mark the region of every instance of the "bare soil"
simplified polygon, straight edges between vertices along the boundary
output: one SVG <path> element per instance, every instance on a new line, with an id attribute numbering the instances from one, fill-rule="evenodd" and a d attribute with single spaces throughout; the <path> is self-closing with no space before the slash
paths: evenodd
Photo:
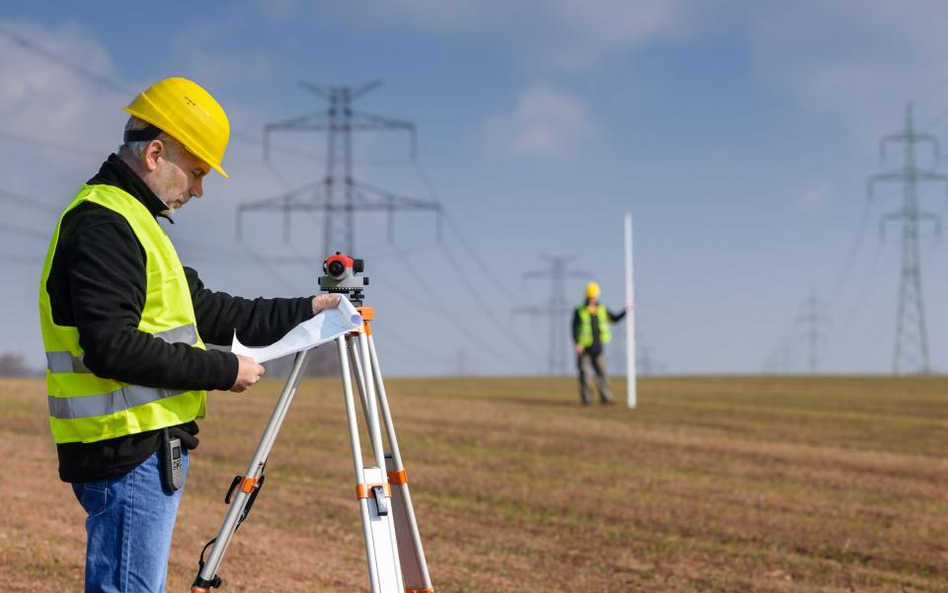
<path id="1" fill-rule="evenodd" d="M 948 378 L 655 378 L 640 381 L 639 408 L 579 406 L 573 379 L 483 379 L 389 380 L 387 386 L 435 589 L 444 593 L 694 591 L 727 592 L 948 591 Z M 247 522 L 239 530 L 221 566 L 225 592 L 368 591 L 345 419 L 338 379 L 306 379 L 298 394 L 268 463 L 267 482 Z M 0 591 L 82 591 L 85 517 L 69 486 L 58 480 L 56 456 L 47 425 L 45 387 L 43 380 L 0 381 Z M 226 509 L 222 498 L 234 475 L 244 472 L 282 384 L 270 379 L 246 394 L 211 393 L 208 418 L 201 422 L 201 445 L 193 454 L 171 554 L 168 591 L 189 591 L 202 545 L 217 533 Z"/>

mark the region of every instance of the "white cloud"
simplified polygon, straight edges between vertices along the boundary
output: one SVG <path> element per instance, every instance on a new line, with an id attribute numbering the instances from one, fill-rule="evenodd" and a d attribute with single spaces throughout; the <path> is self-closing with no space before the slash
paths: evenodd
<path id="1" fill-rule="evenodd" d="M 809 213 L 823 210 L 831 203 L 834 189 L 830 183 L 823 181 L 810 186 L 801 194 L 796 198 L 796 205 L 801 211 Z"/>
<path id="2" fill-rule="evenodd" d="M 704 13 L 716 3 L 690 0 L 536 0 L 529 2 L 510 2 L 502 0 L 356 0 L 347 4 L 349 18 L 354 22 L 367 20 L 383 24 L 396 23 L 406 24 L 424 30 L 455 34 L 459 32 L 488 33 L 490 38 L 519 48 L 529 60 L 551 67 L 573 69 L 585 67 L 609 53 L 658 41 L 677 39 L 696 32 L 704 21 Z"/>
<path id="3" fill-rule="evenodd" d="M 909 3 L 892 0 L 859 1 L 841 0 L 830 3 L 817 0 L 802 0 L 794 3 L 769 3 L 754 12 L 750 22 L 755 58 L 762 77 L 806 109 L 836 117 L 862 146 L 873 147 L 879 134 L 897 131 L 902 123 L 905 103 L 916 99 L 920 104 L 918 123 L 924 127 L 948 100 L 945 85 L 939 89 L 935 83 L 946 78 L 944 65 L 948 60 L 948 36 L 944 32 L 948 17 L 948 6 L 940 0 L 919 0 Z"/>
<path id="4" fill-rule="evenodd" d="M 594 126 L 586 103 L 562 89 L 546 83 L 536 83 L 522 92 L 512 113 L 490 116 L 486 126 L 486 135 L 491 142 L 499 144 L 505 153 L 524 157 L 555 157 L 573 155 L 592 135 Z"/>
<path id="5" fill-rule="evenodd" d="M 94 145 L 101 142 L 119 143 L 121 126 L 126 116 L 118 109 L 106 110 L 101 105 L 116 103 L 116 91 L 42 55 L 5 36 L 0 36 L 0 77 L 4 81 L 0 88 L 0 120 L 4 129 L 13 133 L 36 137 L 52 142 Z M 86 70 L 114 78 L 115 68 L 104 46 L 82 28 L 71 24 L 46 28 L 33 23 L 20 21 L 1 21 L 3 28 Z"/>

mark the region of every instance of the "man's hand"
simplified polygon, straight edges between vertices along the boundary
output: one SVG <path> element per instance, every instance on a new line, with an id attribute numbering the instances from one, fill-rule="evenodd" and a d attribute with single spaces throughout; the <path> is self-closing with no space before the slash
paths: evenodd
<path id="1" fill-rule="evenodd" d="M 341 300 L 341 296 L 338 294 L 323 294 L 313 298 L 312 305 L 314 315 L 319 313 L 324 310 L 329 309 L 337 308 Z"/>
<path id="2" fill-rule="evenodd" d="M 582 345 L 577 343 L 574 347 L 575 351 L 577 355 L 582 355 L 584 351 L 584 347 Z"/>
<path id="3" fill-rule="evenodd" d="M 249 357 L 241 355 L 237 355 L 239 363 L 239 368 L 237 378 L 235 383 L 229 391 L 238 393 L 243 392 L 258 381 L 265 373 L 265 368 Z"/>

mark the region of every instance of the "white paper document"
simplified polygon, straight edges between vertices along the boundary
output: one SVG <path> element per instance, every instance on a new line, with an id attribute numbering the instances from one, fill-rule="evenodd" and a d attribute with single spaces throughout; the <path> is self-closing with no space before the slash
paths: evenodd
<path id="1" fill-rule="evenodd" d="M 232 353 L 250 357 L 258 364 L 311 348 L 333 340 L 339 336 L 361 328 L 362 318 L 345 296 L 341 296 L 338 308 L 323 311 L 307 321 L 300 323 L 274 344 L 263 347 L 247 347 L 239 342 L 235 332 L 231 349 Z"/>

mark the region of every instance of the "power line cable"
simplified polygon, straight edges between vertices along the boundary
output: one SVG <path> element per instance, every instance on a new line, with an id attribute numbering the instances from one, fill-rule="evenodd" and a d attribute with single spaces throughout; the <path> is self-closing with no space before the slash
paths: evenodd
<path id="1" fill-rule="evenodd" d="M 0 231 L 29 236 L 47 241 L 51 238 L 51 234 L 46 232 L 28 228 L 13 224 L 0 222 Z"/>
<path id="2" fill-rule="evenodd" d="M 383 322 L 380 328 L 378 319 L 374 319 L 371 324 L 383 330 L 384 337 L 382 339 L 386 341 L 391 341 L 397 344 L 400 344 L 406 347 L 405 349 L 398 349 L 397 352 L 404 353 L 406 350 L 426 360 L 432 360 L 446 364 L 454 361 L 453 358 L 446 357 L 424 347 L 420 346 L 416 343 L 406 339 L 396 332 L 385 329 L 387 323 Z"/>
<path id="3" fill-rule="evenodd" d="M 538 354 L 519 338 L 515 330 L 498 318 L 494 309 L 487 303 L 474 282 L 462 271 L 462 267 L 446 244 L 442 243 L 440 251 L 448 261 L 450 266 L 455 272 L 458 277 L 467 288 L 469 294 L 491 322 L 512 344 L 532 357 L 538 358 Z"/>
<path id="4" fill-rule="evenodd" d="M 8 190 L 0 189 L 0 200 L 11 202 L 35 210 L 58 215 L 62 209 L 57 206 L 36 198 Z"/>
<path id="5" fill-rule="evenodd" d="M 498 280 L 464 235 L 460 227 L 443 207 L 443 202 L 426 171 L 418 160 L 414 158 L 413 163 L 417 172 L 432 200 L 442 205 L 442 214 L 454 231 L 454 235 L 488 279 L 497 287 L 499 294 L 511 299 L 508 287 Z M 481 295 L 474 282 L 464 273 L 461 265 L 447 246 L 443 241 L 441 251 L 464 284 L 468 287 L 469 293 L 491 321 L 514 345 L 532 357 L 537 357 L 536 352 L 524 343 L 510 327 L 497 318 L 496 314 Z"/>
<path id="6" fill-rule="evenodd" d="M 34 256 L 29 256 L 18 254 L 4 254 L 0 253 L 0 264 L 16 264 L 34 266 L 38 266 L 43 264 L 45 261 Z"/>
<path id="7" fill-rule="evenodd" d="M 860 219 L 854 241 L 845 260 L 842 271 L 839 275 L 831 299 L 835 308 L 844 286 L 848 278 L 857 257 L 869 218 L 872 204 L 871 200 L 865 200 L 862 215 Z"/>
<path id="8" fill-rule="evenodd" d="M 443 215 L 448 224 L 453 230 L 459 242 L 471 258 L 478 266 L 483 274 L 491 281 L 501 294 L 505 295 L 509 295 L 509 283 L 499 281 L 490 268 L 479 255 L 477 251 L 467 239 L 464 234 L 461 228 L 447 211 L 443 210 Z M 435 189 L 429 177 L 419 162 L 415 159 L 414 163 L 417 172 L 432 198 L 439 203 L 443 204 L 439 194 Z"/>
<path id="9" fill-rule="evenodd" d="M 135 96 L 138 91 L 130 88 L 127 84 L 109 76 L 96 72 L 66 58 L 0 25 L 0 34 L 26 49 L 51 61 L 99 85 L 103 86 L 111 92 L 125 96 Z M 275 146 L 271 145 L 270 149 L 286 154 L 308 158 L 312 158 L 317 153 L 283 146 Z M 263 147 L 263 141 L 245 133 L 235 132 L 230 135 L 234 140 L 259 147 Z M 69 147 L 63 145 L 59 147 L 63 149 L 75 150 L 75 147 Z M 85 149 L 80 149 L 85 153 Z"/>
<path id="10" fill-rule="evenodd" d="M 273 261 L 271 257 L 260 254 L 244 244 L 244 250 L 248 252 L 257 264 L 264 269 L 272 277 L 276 279 L 294 294 L 298 292 L 293 283 L 266 263 Z M 423 347 L 392 332 L 392 334 L 385 333 L 385 339 L 394 341 L 408 347 L 413 351 L 430 360 L 435 360 L 446 364 L 451 361 L 430 351 Z M 306 257 L 295 244 L 290 243 L 289 247 L 299 256 L 293 262 L 313 268 L 317 273 L 321 273 L 321 266 L 310 257 Z M 392 288 L 396 292 L 403 295 L 413 302 L 417 301 L 417 296 L 400 290 L 397 286 L 387 283 L 387 288 Z M 203 250 L 214 249 L 213 247 L 202 245 L 189 241 L 175 241 L 182 244 L 190 245 Z M 223 251 L 227 256 L 240 256 L 242 252 L 236 251 Z M 373 271 L 373 275 L 378 276 L 377 272 Z M 377 319 L 373 324 L 378 325 Z"/>
<path id="11" fill-rule="evenodd" d="M 394 332 L 385 333 L 385 339 L 401 344 L 407 347 L 411 352 L 419 354 L 429 360 L 433 360 L 443 362 L 448 362 L 448 360 L 420 346 L 416 343 L 406 339 Z M 312 257 L 306 257 L 300 250 L 298 246 L 290 242 L 289 245 L 290 249 L 299 256 L 297 261 L 310 267 L 319 274 L 322 272 L 321 266 L 313 261 Z M 397 287 L 389 283 L 387 286 L 404 295 L 412 302 L 417 302 L 417 295 L 412 295 L 409 293 L 400 291 Z M 378 320 L 374 320 L 372 324 L 378 326 Z M 379 277 L 377 273 L 373 270 L 372 275 Z"/>
<path id="12" fill-rule="evenodd" d="M 274 267 L 267 265 L 264 259 L 246 243 L 240 241 L 240 245 L 259 267 L 266 273 L 283 285 L 292 294 L 296 294 L 297 290 L 293 283 L 285 278 L 286 277 L 275 270 Z"/>
<path id="13" fill-rule="evenodd" d="M 0 26 L 0 34 L 24 48 L 66 68 L 118 94 L 127 94 L 131 92 L 127 86 L 105 75 L 93 71 L 78 63 L 73 62 L 22 36 L 9 30 L 5 27 Z"/>
<path id="14" fill-rule="evenodd" d="M 837 341 L 841 336 L 845 336 L 856 316 L 869 297 L 874 294 L 874 289 L 880 284 L 875 277 L 875 273 L 884 253 L 883 244 L 879 243 L 875 250 L 863 281 L 860 286 L 860 290 L 856 293 L 857 299 L 848 309 L 848 315 L 836 331 L 831 331 L 830 338 L 833 341 Z"/>
<path id="15" fill-rule="evenodd" d="M 35 137 L 0 129 L 0 138 L 13 141 L 20 143 L 26 143 L 79 155 L 100 155 L 101 151 L 85 147 L 58 142 L 51 141 Z"/>
<path id="16" fill-rule="evenodd" d="M 393 245 L 393 249 L 399 252 L 400 260 L 414 279 L 427 299 L 432 304 L 431 310 L 446 318 L 462 333 L 465 338 L 482 348 L 485 353 L 496 359 L 505 363 L 511 362 L 509 357 L 496 352 L 496 345 L 484 340 L 466 326 L 460 322 L 456 314 L 446 308 L 442 302 L 434 296 L 435 292 L 423 275 L 418 272 L 409 259 L 401 253 L 397 247 Z"/>

